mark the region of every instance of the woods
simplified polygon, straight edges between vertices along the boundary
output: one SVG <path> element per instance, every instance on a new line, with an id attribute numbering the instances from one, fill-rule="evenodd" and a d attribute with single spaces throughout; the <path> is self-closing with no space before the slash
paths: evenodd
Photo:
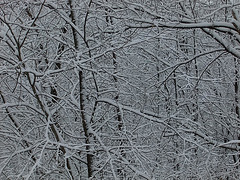
<path id="1" fill-rule="evenodd" d="M 60 0 L 0 0 L 0 179 L 6 180 L 15 179 L 38 180 L 42 179 L 97 180 L 126 180 L 135 179 L 160 180 L 195 179 L 232 180 L 240 178 L 240 106 L 239 101 L 240 51 L 240 2 L 236 0 L 180 0 Z"/>

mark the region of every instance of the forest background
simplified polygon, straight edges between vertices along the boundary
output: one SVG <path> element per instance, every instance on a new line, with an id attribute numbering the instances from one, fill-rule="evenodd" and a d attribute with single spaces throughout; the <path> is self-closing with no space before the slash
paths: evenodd
<path id="1" fill-rule="evenodd" d="M 208 179 L 229 180 L 240 179 L 240 106 L 239 102 L 240 35 L 240 1 L 234 0 L 74 0 L 0 0 L 0 179 L 7 180 L 14 179 L 42 179 L 101 180 L 146 179 L 150 180 L 175 179 L 204 180 Z"/>

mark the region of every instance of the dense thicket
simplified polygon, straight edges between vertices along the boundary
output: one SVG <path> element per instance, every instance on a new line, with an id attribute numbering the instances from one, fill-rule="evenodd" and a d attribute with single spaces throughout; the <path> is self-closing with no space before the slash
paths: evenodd
<path id="1" fill-rule="evenodd" d="M 240 157 L 239 61 L 240 55 L 240 2 L 224 0 L 184 0 L 180 1 L 158 0 L 13 0 L 0 0 L 0 179 L 97 179 L 111 180 L 116 179 L 157 179 L 239 179 Z"/>

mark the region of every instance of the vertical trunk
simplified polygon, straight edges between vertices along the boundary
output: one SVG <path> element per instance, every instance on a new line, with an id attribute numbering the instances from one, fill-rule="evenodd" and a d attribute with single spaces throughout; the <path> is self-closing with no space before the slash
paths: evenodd
<path id="1" fill-rule="evenodd" d="M 239 74 L 238 67 L 239 69 L 238 62 L 238 61 L 235 57 L 234 59 L 235 69 L 234 73 L 235 77 L 234 82 L 234 89 L 235 95 L 234 99 L 235 107 L 235 113 L 238 120 L 240 118 L 239 103 Z M 239 161 L 240 157 L 240 155 L 237 156 L 239 157 L 234 157 L 235 162 L 237 163 Z M 238 131 L 237 135 L 237 139 L 240 140 L 240 136 Z M 238 124 L 238 128 L 240 126 L 239 122 Z M 240 146 L 240 144 L 237 145 Z M 239 168 L 239 166 L 236 167 Z"/>
<path id="2" fill-rule="evenodd" d="M 195 92 L 194 97 L 193 111 L 194 113 L 194 121 L 198 121 L 198 113 L 199 115 L 198 110 L 198 89 L 197 85 L 195 90 L 194 88 L 194 94 Z M 194 28 L 193 33 L 193 55 L 196 56 L 196 31 Z M 197 60 L 195 57 L 194 62 L 194 69 L 195 77 L 198 78 L 198 73 L 199 75 L 198 69 Z"/>
<path id="3" fill-rule="evenodd" d="M 80 102 L 79 101 L 80 105 L 81 115 L 82 122 L 85 138 L 86 147 L 87 155 L 87 164 L 88 178 L 90 178 L 93 174 L 93 156 L 90 151 L 90 145 L 89 147 L 90 142 L 91 134 L 90 136 L 89 129 L 89 125 L 85 115 L 85 111 L 84 93 L 84 89 L 83 80 L 84 80 L 83 76 L 83 72 L 81 71 L 79 71 L 79 86 Z"/>
<path id="4" fill-rule="evenodd" d="M 122 133 L 121 134 L 122 136 L 123 126 L 123 121 L 120 109 L 118 108 L 116 108 L 117 114 L 118 127 L 118 131 Z M 117 170 L 119 178 L 122 179 L 124 179 L 124 171 L 120 165 Z M 118 73 L 117 72 L 117 66 L 116 55 L 113 51 L 113 64 L 115 69 L 113 70 L 115 71 L 114 74 Z M 125 158 L 126 156 L 125 151 L 124 153 L 124 148 L 120 147 L 120 155 Z M 118 81 L 116 77 L 114 76 L 113 76 L 115 88 L 117 88 Z M 114 98 L 117 103 L 119 100 L 119 94 L 117 94 Z M 125 139 L 120 139 L 120 144 L 118 145 L 123 146 L 125 141 L 123 140 Z M 124 138 L 123 135 L 122 138 Z"/>
<path id="5" fill-rule="evenodd" d="M 117 109 L 117 114 L 118 126 L 118 130 L 121 131 L 123 130 L 123 122 L 120 110 L 119 109 L 118 107 Z M 113 64 L 115 69 L 114 70 L 114 74 L 118 73 L 117 72 L 117 66 L 116 55 L 113 51 Z M 118 81 L 116 77 L 114 76 L 113 76 L 115 87 L 116 89 L 117 87 Z M 119 99 L 119 94 L 117 94 L 114 98 L 116 101 L 116 103 Z"/>
<path id="6" fill-rule="evenodd" d="M 112 52 L 112 61 L 114 69 L 114 73 L 113 77 L 114 83 L 115 88 L 118 89 L 118 80 L 116 76 L 115 76 L 117 73 L 117 65 L 118 67 L 117 57 L 115 52 Z M 117 128 L 118 130 L 121 134 L 122 136 L 123 126 L 123 121 L 120 109 L 117 107 L 116 106 L 117 117 L 117 119 L 116 117 L 118 123 Z M 106 21 L 107 25 L 113 25 L 113 20 L 111 16 L 109 14 L 109 9 L 106 8 L 105 11 L 106 17 Z M 117 168 L 118 177 L 121 179 L 124 179 L 124 171 L 120 164 Z M 119 149 L 120 151 L 120 155 L 125 158 L 126 158 L 126 155 L 124 151 L 124 148 L 120 147 Z M 120 138 L 119 146 L 123 146 L 125 143 L 124 139 L 122 139 Z M 119 100 L 119 94 L 118 91 L 114 98 L 117 103 Z M 107 0 L 105 1 L 108 2 Z"/>
<path id="7" fill-rule="evenodd" d="M 81 70 L 80 69 L 78 73 L 79 83 L 79 90 L 80 98 L 79 103 L 80 107 L 82 124 L 84 132 L 85 137 L 86 149 L 87 153 L 86 157 L 87 161 L 87 166 L 88 178 L 90 178 L 93 174 L 93 156 L 90 151 L 90 147 L 89 145 L 91 136 L 89 132 L 89 127 L 88 121 L 85 115 L 84 89 L 84 80 L 83 71 Z M 68 0 L 68 1 L 70 8 L 70 17 L 73 24 L 77 25 L 76 21 L 76 17 L 74 11 L 73 2 L 72 0 Z M 79 44 L 77 31 L 72 26 L 72 31 L 73 35 L 74 45 L 76 50 L 79 50 Z"/>

